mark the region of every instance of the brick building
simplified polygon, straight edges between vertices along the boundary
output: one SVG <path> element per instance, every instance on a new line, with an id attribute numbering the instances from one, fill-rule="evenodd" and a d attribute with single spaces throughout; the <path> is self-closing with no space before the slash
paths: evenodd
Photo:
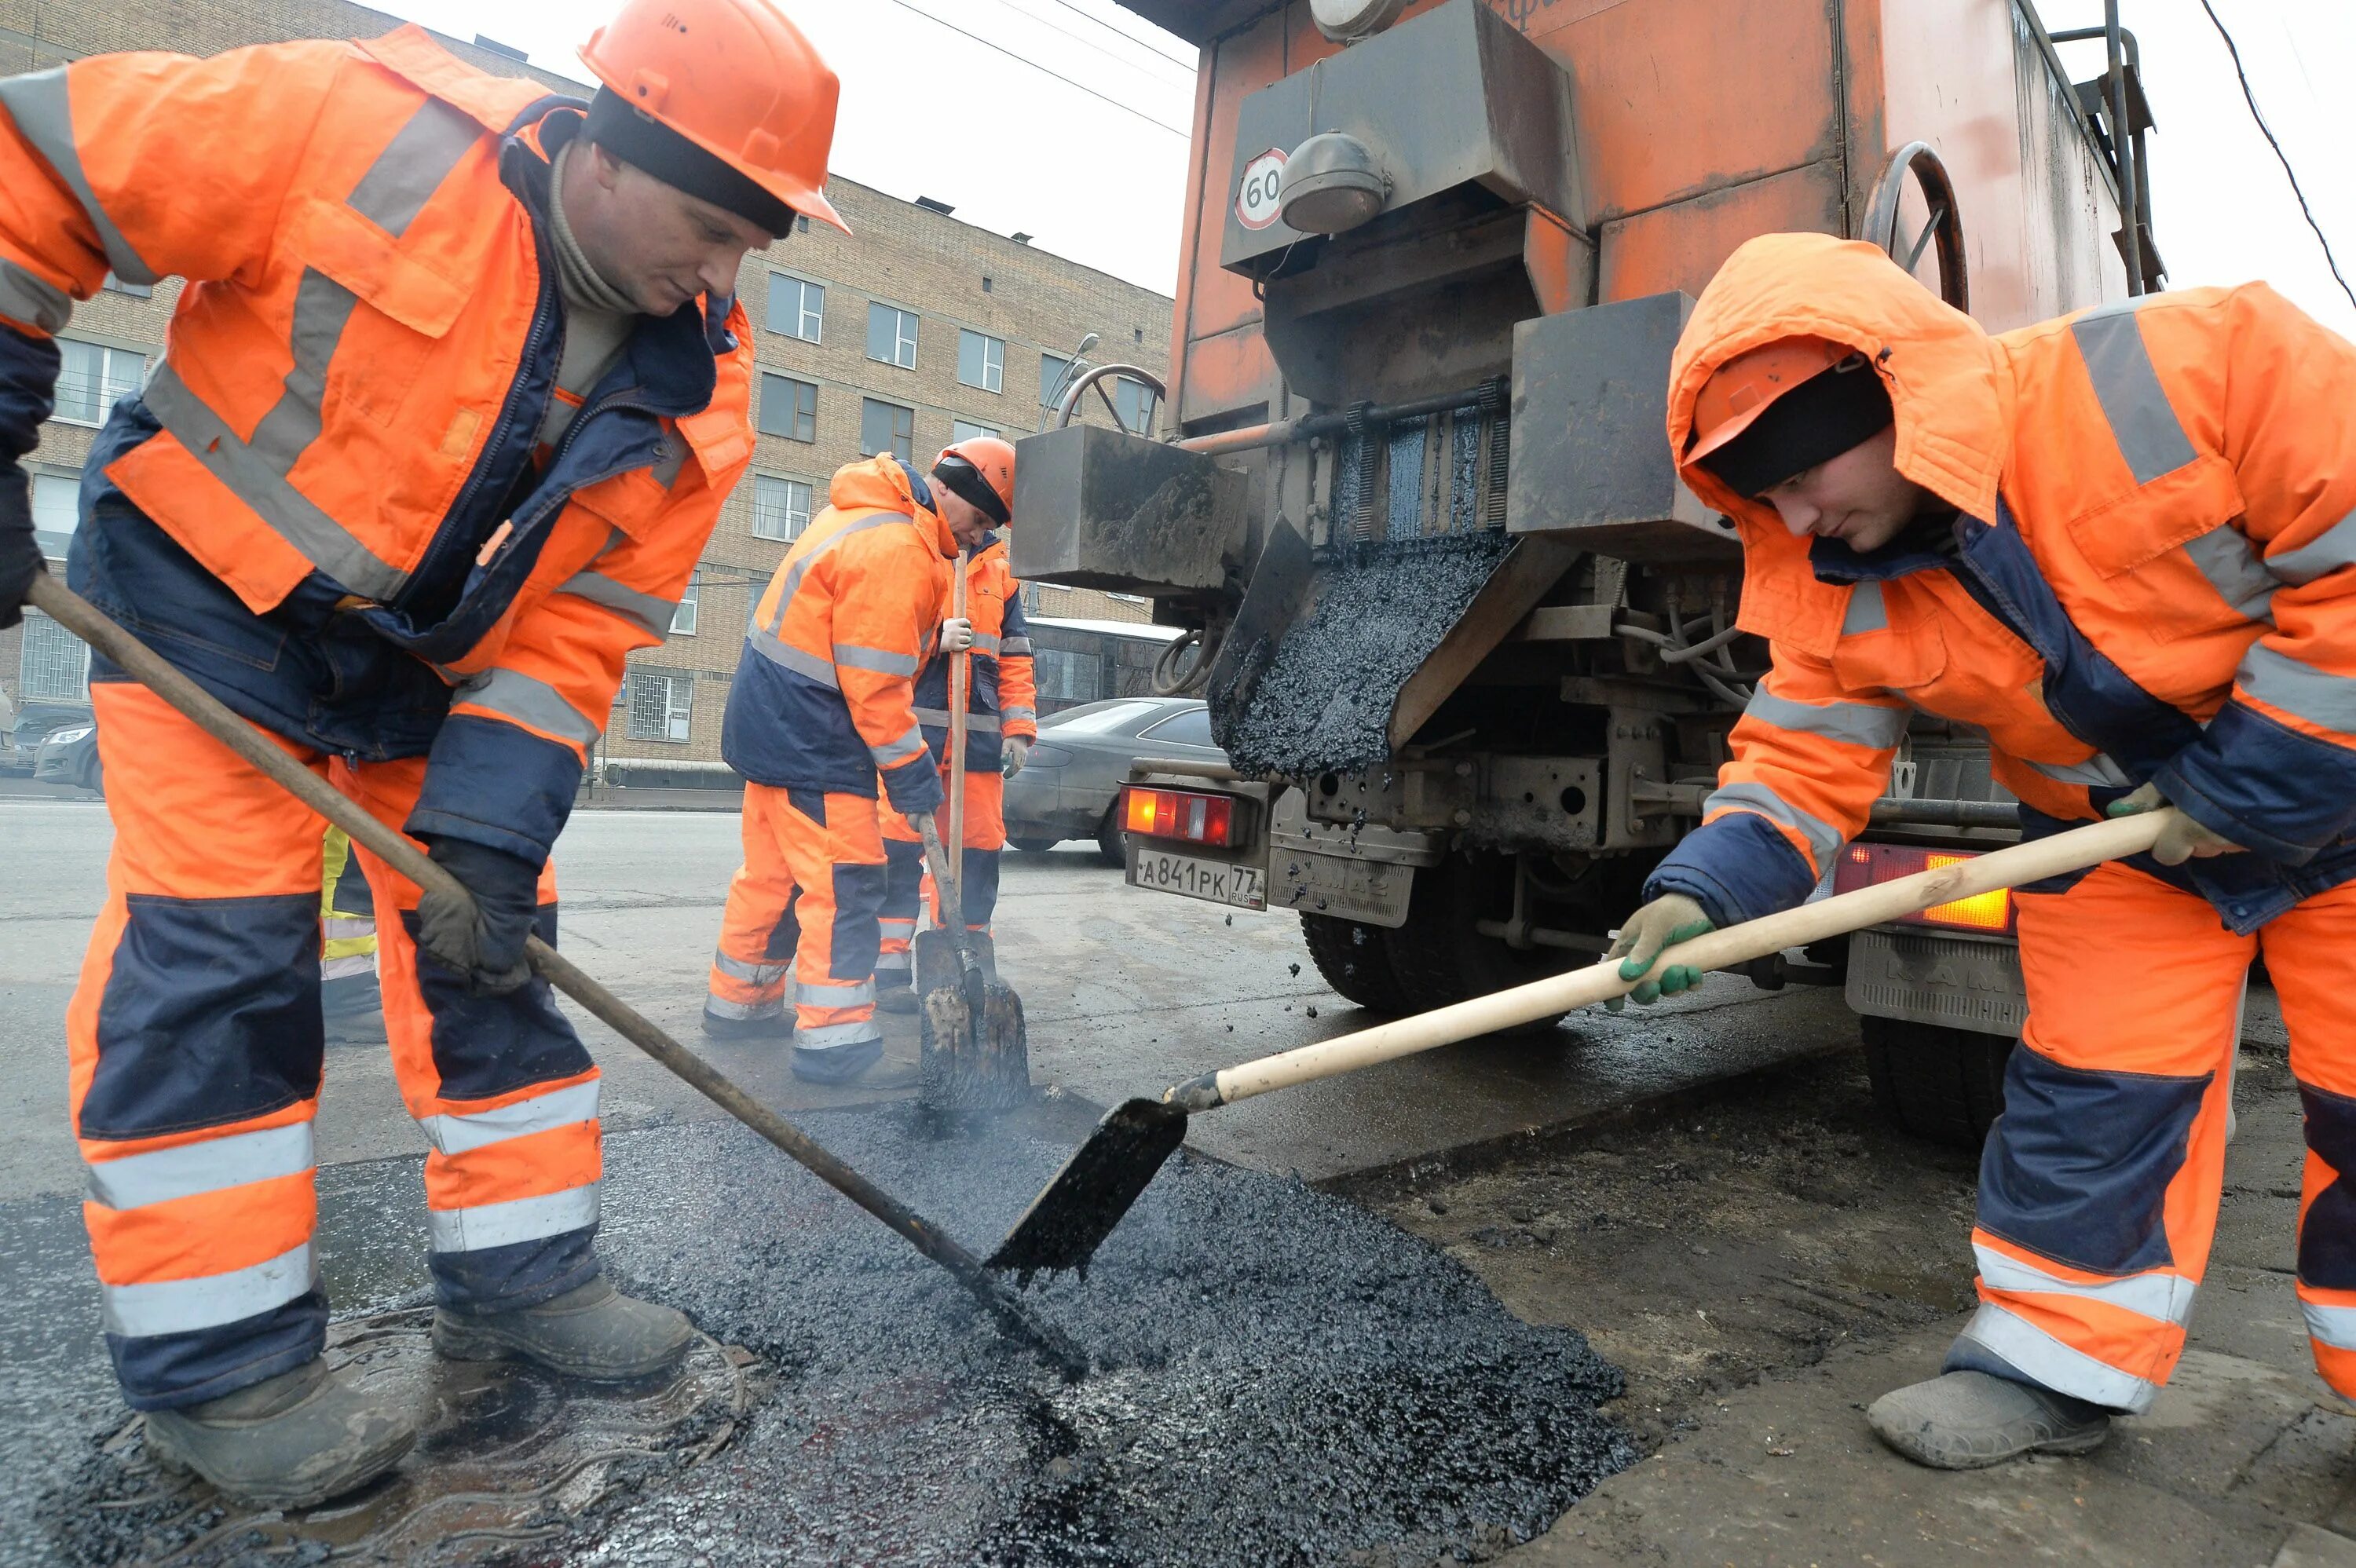
<path id="1" fill-rule="evenodd" d="M 721 717 L 751 605 L 791 539 L 825 501 L 826 479 L 841 465 L 885 449 L 922 464 L 958 436 L 984 431 L 1013 437 L 1042 428 L 1048 400 L 1082 338 L 1096 334 L 1091 362 L 1130 361 L 1161 375 L 1171 333 L 1171 299 L 958 219 L 942 204 L 906 202 L 838 177 L 828 193 L 855 234 L 810 224 L 745 261 L 738 286 L 755 332 L 757 446 L 752 473 L 727 501 L 666 645 L 636 655 L 605 741 L 608 754 L 717 760 Z M 149 48 L 199 54 L 298 37 L 370 37 L 401 25 L 396 17 L 341 0 L 0 0 L 0 75 L 48 68 L 91 52 Z M 112 287 L 79 308 L 61 340 L 64 361 L 56 412 L 30 459 L 37 524 L 52 555 L 61 560 L 75 522 L 75 492 L 98 425 L 159 356 L 179 282 L 167 279 L 151 291 Z M 87 709 L 87 651 L 53 624 L 31 613 L 24 629 L 0 632 L 0 697 L 29 718 Z M 1108 621 L 1149 620 L 1144 602 L 1044 586 L 1025 594 L 1034 613 Z M 436 37 L 455 54 L 489 71 L 532 77 L 563 91 L 587 90 L 497 50 Z M 1122 419 L 1143 429 L 1160 414 L 1140 383 L 1110 389 Z M 1092 395 L 1078 417 L 1109 424 L 1115 414 Z"/>

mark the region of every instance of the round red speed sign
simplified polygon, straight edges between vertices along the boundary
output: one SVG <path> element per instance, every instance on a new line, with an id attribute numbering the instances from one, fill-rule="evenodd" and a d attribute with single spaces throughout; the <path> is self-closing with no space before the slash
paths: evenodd
<path id="1" fill-rule="evenodd" d="M 1282 149 L 1269 148 L 1250 160 L 1244 167 L 1236 200 L 1236 211 L 1238 221 L 1248 229 L 1262 229 L 1276 222 L 1279 217 L 1278 197 L 1287 155 Z"/>

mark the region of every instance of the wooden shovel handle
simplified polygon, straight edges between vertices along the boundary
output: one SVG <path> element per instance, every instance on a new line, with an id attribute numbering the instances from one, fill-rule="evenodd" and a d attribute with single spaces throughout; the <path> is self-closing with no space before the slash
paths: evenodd
<path id="1" fill-rule="evenodd" d="M 1708 970 L 1730 967 L 1976 895 L 2018 886 L 2149 849 L 2176 813 L 2169 809 L 2106 820 L 1706 933 L 1665 950 L 1647 975 L 1676 964 Z M 1163 1098 L 1195 1111 L 1332 1076 L 1626 995 L 1642 982 L 1621 979 L 1619 960 L 1609 961 L 1234 1067 L 1173 1087 Z"/>
<path id="2" fill-rule="evenodd" d="M 951 754 L 948 828 L 948 855 L 957 880 L 961 890 L 965 830 L 965 792 L 970 680 L 970 651 L 961 651 L 951 656 L 949 694 L 948 743 Z M 961 549 L 955 562 L 956 576 L 953 587 L 953 616 L 963 620 L 968 614 L 968 570 L 970 553 Z"/>

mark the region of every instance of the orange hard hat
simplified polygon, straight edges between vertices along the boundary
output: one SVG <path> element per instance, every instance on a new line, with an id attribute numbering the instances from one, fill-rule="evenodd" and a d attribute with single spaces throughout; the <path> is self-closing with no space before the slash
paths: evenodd
<path id="1" fill-rule="evenodd" d="M 933 471 L 953 491 L 970 502 L 999 525 L 1012 522 L 1015 471 L 1015 452 L 1012 444 L 997 436 L 978 436 L 956 443 L 942 451 Z M 983 491 L 997 504 L 994 508 L 984 496 Z"/>
<path id="2" fill-rule="evenodd" d="M 1725 446 L 1751 426 L 1778 397 L 1855 355 L 1854 349 L 1817 336 L 1798 336 L 1776 340 L 1736 356 L 1719 368 L 1697 396 L 1692 424 L 1693 438 L 1685 461 L 1696 461 Z"/>
<path id="3" fill-rule="evenodd" d="M 578 53 L 586 66 L 622 102 L 691 144 L 778 203 L 850 233 L 824 192 L 839 96 L 838 78 L 798 28 L 768 0 L 628 0 L 613 20 L 596 30 Z"/>

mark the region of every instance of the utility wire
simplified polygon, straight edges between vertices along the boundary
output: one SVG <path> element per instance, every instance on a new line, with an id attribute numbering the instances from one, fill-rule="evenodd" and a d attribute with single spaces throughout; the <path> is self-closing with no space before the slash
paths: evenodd
<path id="1" fill-rule="evenodd" d="M 2352 304 L 2356 306 L 2356 291 L 2342 274 L 2327 237 L 2310 208 L 2291 163 L 2258 106 L 2234 41 L 2209 0 L 2201 0 L 2204 11 L 2225 44 L 2253 118 L 2280 163 L 2307 222 L 2316 235 L 2333 276 Z"/>
<path id="2" fill-rule="evenodd" d="M 958 26 L 916 6 L 908 0 L 890 0 L 896 5 L 1046 75 L 1183 140 L 1191 141 L 1191 133 L 1036 62 L 982 36 Z"/>
<path id="3" fill-rule="evenodd" d="M 1116 53 L 1045 17 L 1017 5 L 1011 0 L 997 0 L 1000 5 L 1013 14 L 1098 55 L 1159 86 L 1175 88 L 1178 84 L 1167 79 L 1154 77 L 1137 59 Z M 1155 58 L 1167 59 L 1157 52 Z"/>
<path id="4" fill-rule="evenodd" d="M 1103 28 L 1163 59 L 1183 67 L 1191 73 L 1197 69 L 1196 62 L 1168 53 L 1150 41 L 1119 28 L 1068 0 L 1053 0 L 1056 4 Z"/>

